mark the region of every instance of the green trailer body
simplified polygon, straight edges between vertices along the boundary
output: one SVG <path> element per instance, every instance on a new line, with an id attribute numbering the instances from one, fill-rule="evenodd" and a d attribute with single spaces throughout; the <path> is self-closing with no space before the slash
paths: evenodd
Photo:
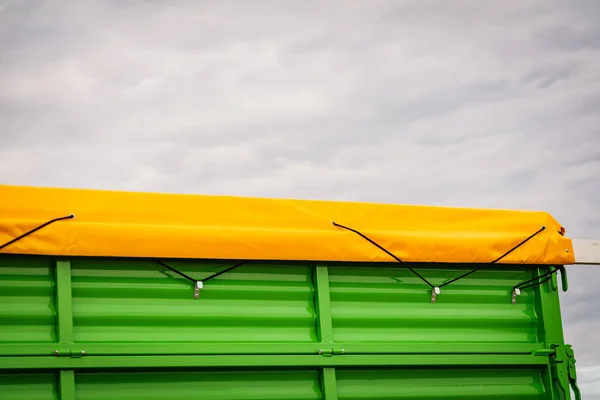
<path id="1" fill-rule="evenodd" d="M 421 280 L 405 268 L 394 264 L 382 265 L 252 262 L 207 281 L 195 300 L 191 282 L 151 260 L 40 257 L 5 255 L 0 258 L 0 392 L 3 399 L 27 400 L 146 399 L 284 400 L 291 399 L 566 399 L 573 358 L 563 339 L 556 275 L 543 284 L 524 290 L 513 305 L 510 290 L 515 285 L 547 272 L 549 267 L 530 268 L 520 267 L 484 268 L 445 288 L 433 304 Z M 170 260 L 166 264 L 198 279 L 217 273 L 235 262 L 214 261 Z M 415 265 L 416 271 L 433 282 L 444 282 L 475 265 Z"/>
<path id="2" fill-rule="evenodd" d="M 333 261 L 212 259 L 9 254 L 6 247 L 0 254 L 0 399 L 5 400 L 188 400 L 195 399 L 218 400 L 384 400 L 483 399 L 564 400 L 581 398 L 577 388 L 573 351 L 564 341 L 558 292 L 567 288 L 566 273 L 561 265 L 470 263 L 337 262 Z M 37 245 L 35 232 L 27 231 L 21 240 Z"/>

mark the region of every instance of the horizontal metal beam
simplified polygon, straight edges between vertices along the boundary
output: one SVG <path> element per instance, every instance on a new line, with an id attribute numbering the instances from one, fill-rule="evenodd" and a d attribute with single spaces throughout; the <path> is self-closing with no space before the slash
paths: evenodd
<path id="1" fill-rule="evenodd" d="M 228 368 L 253 367 L 343 367 L 366 366 L 379 367 L 390 366 L 430 367 L 453 366 L 536 366 L 543 367 L 548 365 L 550 358 L 546 356 L 520 355 L 340 355 L 331 356 L 309 355 L 277 356 L 259 356 L 222 355 L 218 356 L 148 356 L 144 357 L 130 356 L 84 356 L 80 358 L 60 357 L 0 357 L 0 370 L 9 370 L 26 369 L 30 370 L 49 369 L 134 368 Z"/>
<path id="2" fill-rule="evenodd" d="M 573 246 L 575 258 L 575 264 L 586 265 L 600 265 L 600 239 L 572 239 Z"/>
<path id="3" fill-rule="evenodd" d="M 52 356 L 58 350 L 59 354 L 70 351 L 79 354 L 83 351 L 89 356 L 115 356 L 138 355 L 142 356 L 163 355 L 308 355 L 318 354 L 322 350 L 343 349 L 345 354 L 365 355 L 372 354 L 384 355 L 389 354 L 531 354 L 533 351 L 545 347 L 540 343 L 514 343 L 483 343 L 463 344 L 441 343 L 387 343 L 383 342 L 374 344 L 362 343 L 339 342 L 337 343 L 304 343 L 290 344 L 254 343 L 200 344 L 196 343 L 184 344 L 152 343 L 139 344 L 131 343 L 116 344 L 112 343 L 76 343 L 69 346 L 58 344 L 0 344 L 0 356 Z"/>

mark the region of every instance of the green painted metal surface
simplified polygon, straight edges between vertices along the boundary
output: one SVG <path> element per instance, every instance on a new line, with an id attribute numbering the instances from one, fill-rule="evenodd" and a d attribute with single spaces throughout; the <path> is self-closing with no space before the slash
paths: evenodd
<path id="1" fill-rule="evenodd" d="M 433 304 L 429 287 L 399 264 L 382 265 L 251 262 L 206 282 L 197 299 L 193 299 L 193 283 L 151 260 L 25 257 L 1 255 L 0 266 L 0 398 L 5 399 L 252 399 L 569 399 L 568 386 L 576 380 L 572 350 L 564 344 L 556 280 L 523 290 L 513 305 L 511 295 L 512 286 L 546 272 L 549 267 L 489 266 L 443 288 Z M 234 264 L 227 261 L 162 260 L 178 270 L 199 281 Z M 436 286 L 476 266 L 460 265 L 416 265 L 412 266 Z"/>
<path id="2" fill-rule="evenodd" d="M 310 266 L 242 266 L 210 282 L 200 295 L 201 299 L 195 300 L 190 296 L 192 284 L 154 262 L 113 261 L 109 263 L 101 260 L 75 260 L 72 264 L 74 337 L 77 342 L 137 343 L 150 342 L 188 343 L 219 342 L 313 342 L 317 338 L 311 272 Z M 231 263 L 194 263 L 173 261 L 168 264 L 189 275 L 200 279 L 228 267 Z"/>
<path id="3" fill-rule="evenodd" d="M 0 343 L 53 343 L 57 341 L 56 330 L 56 320 L 54 263 L 49 259 L 42 259 L 7 257 L 0 256 Z"/>
<path id="4" fill-rule="evenodd" d="M 7 400 L 61 400 L 59 393 L 58 383 L 55 374 L 51 373 L 28 373 L 14 373 L 6 374 L 0 373 L 0 398 Z"/>
<path id="5" fill-rule="evenodd" d="M 141 399 L 148 400 L 171 399 L 253 400 L 314 400 L 321 399 L 322 395 L 318 381 L 319 372 L 315 370 L 257 370 L 251 371 L 225 370 L 215 371 L 190 370 L 186 371 L 170 371 L 134 372 L 82 373 L 76 376 L 76 398 L 82 400 L 124 400 Z"/>
<path id="6" fill-rule="evenodd" d="M 531 272 L 522 270 L 479 271 L 443 288 L 434 305 L 430 304 L 430 294 L 421 280 L 404 269 L 377 269 L 365 267 L 361 268 L 331 268 L 330 279 L 334 335 L 335 341 L 446 343 L 471 343 L 491 342 L 511 344 L 539 343 L 541 332 L 537 324 L 538 317 L 534 309 L 534 297 L 528 292 L 523 293 L 516 305 L 511 305 L 507 292 L 517 282 L 525 281 L 531 277 Z M 450 268 L 442 270 L 422 272 L 435 284 L 439 284 L 466 271 Z"/>
<path id="7" fill-rule="evenodd" d="M 535 370 L 528 369 L 510 368 L 512 369 L 459 369 L 449 370 L 431 369 L 405 370 L 401 369 L 379 370 L 339 370 L 337 374 L 338 396 L 340 400 L 351 400 L 404 399 L 417 400 L 433 399 L 456 400 L 470 399 L 474 400 L 489 399 L 499 400 L 514 399 L 542 400 L 548 398 L 540 372 Z"/>

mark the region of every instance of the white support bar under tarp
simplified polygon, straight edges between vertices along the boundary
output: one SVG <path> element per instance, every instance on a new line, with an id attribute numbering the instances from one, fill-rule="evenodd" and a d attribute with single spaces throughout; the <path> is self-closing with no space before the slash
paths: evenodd
<path id="1" fill-rule="evenodd" d="M 600 265 L 600 239 L 572 239 L 574 252 L 575 256 L 575 264 L 592 265 Z"/>

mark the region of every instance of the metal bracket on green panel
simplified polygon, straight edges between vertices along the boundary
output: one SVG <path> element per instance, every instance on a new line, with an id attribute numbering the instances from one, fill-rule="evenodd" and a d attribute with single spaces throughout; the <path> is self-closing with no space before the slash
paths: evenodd
<path id="1" fill-rule="evenodd" d="M 561 273 L 561 284 L 563 292 L 568 291 L 568 280 L 566 270 L 563 265 L 557 267 L 551 266 L 548 272 L 538 274 L 538 276 L 514 286 L 512 290 L 512 304 L 516 304 L 517 298 L 523 289 L 540 286 L 549 281 L 550 281 L 550 286 L 553 291 L 557 291 L 558 287 L 556 275 L 559 270 Z"/>
<path id="2" fill-rule="evenodd" d="M 437 294 L 438 296 L 441 292 L 440 287 L 435 286 L 435 287 L 432 288 L 431 295 L 431 303 L 435 303 L 437 300 Z"/>

